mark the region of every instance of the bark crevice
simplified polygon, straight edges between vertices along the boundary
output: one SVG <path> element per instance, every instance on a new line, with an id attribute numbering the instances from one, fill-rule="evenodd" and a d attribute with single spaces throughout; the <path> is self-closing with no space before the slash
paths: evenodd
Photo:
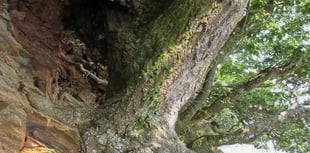
<path id="1" fill-rule="evenodd" d="M 192 152 L 179 139 L 174 129 L 180 109 L 192 99 L 200 88 L 210 67 L 211 63 L 216 56 L 236 24 L 239 20 L 247 1 L 196 1 L 192 3 L 175 0 L 162 5 L 164 1 L 154 2 L 146 0 L 130 1 L 106 1 L 102 2 L 94 1 L 86 2 L 78 0 L 57 0 L 48 2 L 37 0 L 32 1 L 0 0 L 0 31 L 1 51 L 0 57 L 1 67 L 8 71 L 1 71 L 0 102 L 0 113 L 12 112 L 18 120 L 8 121 L 8 127 L 19 122 L 19 126 L 14 127 L 20 135 L 19 139 L 14 140 L 17 145 L 10 149 L 20 150 L 25 147 L 25 138 L 29 135 L 29 139 L 46 143 L 46 147 L 61 152 L 77 152 L 81 150 L 85 152 L 101 151 L 106 152 Z M 54 133 L 55 139 L 50 139 L 49 133 Z M 138 30 L 142 27 L 147 33 Z M 162 14 L 151 14 L 162 11 Z"/>

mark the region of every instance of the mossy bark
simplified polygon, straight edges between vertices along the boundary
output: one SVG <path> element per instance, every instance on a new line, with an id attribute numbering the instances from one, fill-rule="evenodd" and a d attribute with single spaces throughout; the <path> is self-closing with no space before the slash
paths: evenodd
<path id="1" fill-rule="evenodd" d="M 65 5 L 71 5 L 76 1 L 53 1 L 53 10 L 59 13 L 55 16 L 47 12 L 42 16 L 34 11 L 33 16 L 27 14 L 26 10 L 35 6 L 42 10 L 42 1 L 27 2 L 24 9 L 10 12 L 11 18 L 4 18 L 0 15 L 0 20 L 5 26 L 11 25 L 11 32 L 15 36 L 12 47 L 20 43 L 24 50 L 24 54 L 14 54 L 15 48 L 7 48 L 9 57 L 24 56 L 30 63 L 19 60 L 14 61 L 27 69 L 11 82 L 26 82 L 34 86 L 30 92 L 34 92 L 47 101 L 52 103 L 51 110 L 55 114 L 55 118 L 79 130 L 81 137 L 81 152 L 192 152 L 179 139 L 174 129 L 180 109 L 192 100 L 203 83 L 211 63 L 215 58 L 236 24 L 240 19 L 247 4 L 247 0 L 228 0 L 224 1 L 212 0 L 190 0 L 185 2 L 180 0 L 154 2 L 149 0 L 125 1 L 115 1 L 102 3 L 104 12 L 100 12 L 104 15 L 104 34 L 106 45 L 106 52 L 101 54 L 107 62 L 109 73 L 108 99 L 95 108 L 86 107 L 82 104 L 72 107 L 59 107 L 56 100 L 59 93 L 58 89 L 59 82 L 70 80 L 70 89 L 79 96 L 84 89 L 91 89 L 97 84 L 91 83 L 81 77 L 74 61 L 63 61 L 63 55 L 59 56 L 57 41 L 63 28 L 61 22 L 61 16 Z M 30 27 L 36 28 L 39 26 L 32 23 L 37 19 L 41 21 L 39 23 L 46 24 L 38 31 L 32 30 L 19 23 L 23 22 Z M 58 21 L 56 25 L 58 28 L 53 29 L 48 20 L 49 15 L 55 18 L 51 21 Z M 24 86 L 19 87 L 13 83 L 12 91 L 20 93 Z M 25 102 L 29 104 L 27 95 L 20 98 Z M 12 38 L 5 35 L 0 36 L 6 40 Z M 15 1 L 11 1 L 11 7 L 16 6 Z M 43 36 L 55 38 L 50 41 Z M 34 109 L 27 104 L 26 108 Z M 7 1 L 0 0 L 4 5 Z M 20 67 L 14 67 L 18 72 Z M 102 37 L 98 33 L 98 40 Z M 74 130 L 75 136 L 79 137 Z"/>

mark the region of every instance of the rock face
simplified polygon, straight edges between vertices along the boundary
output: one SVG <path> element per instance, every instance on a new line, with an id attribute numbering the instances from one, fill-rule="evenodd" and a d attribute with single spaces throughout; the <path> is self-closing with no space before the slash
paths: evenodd
<path id="1" fill-rule="evenodd" d="M 0 116 L 1 114 L 0 121 L 1 121 L 0 128 L 1 128 L 0 135 L 0 143 L 1 141 L 0 147 L 0 151 L 3 152 L 16 152 L 21 149 L 23 148 L 23 144 L 26 136 L 26 126 L 25 121 L 26 123 L 26 113 L 23 109 L 13 105 L 8 104 L 7 102 L 1 101 L 0 106 Z"/>
<path id="2" fill-rule="evenodd" d="M 52 33 L 43 33 L 44 29 L 49 29 L 55 25 L 41 25 L 40 30 L 36 29 L 37 25 L 31 18 L 36 18 L 26 11 L 21 7 L 20 1 L 9 1 L 9 6 L 6 1 L 0 0 L 0 130 L 0 152 L 10 153 L 19 152 L 30 152 L 36 150 L 45 150 L 45 152 L 56 152 L 49 148 L 53 148 L 59 152 L 70 152 L 75 153 L 79 151 L 80 147 L 79 143 L 80 137 L 77 129 L 61 123 L 52 118 L 53 108 L 55 105 L 51 100 L 56 90 L 51 88 L 49 83 L 53 83 L 53 76 L 55 76 L 57 68 L 54 57 L 42 49 L 52 50 L 57 44 L 54 38 L 46 39 L 52 36 L 57 29 L 54 31 L 47 30 Z M 37 78 L 45 82 L 41 85 Z M 35 44 L 36 40 L 40 40 L 40 44 Z M 37 45 L 45 43 L 45 47 Z M 59 5 L 52 4 L 56 9 Z M 44 18 L 47 20 L 53 20 L 50 18 Z M 50 1 L 53 3 L 57 3 L 57 1 Z M 57 116 L 63 118 L 67 116 Z M 47 11 L 40 10 L 44 13 Z M 49 14 L 44 15 L 49 17 Z"/>
<path id="3" fill-rule="evenodd" d="M 66 19 L 77 18 L 82 14 L 75 14 L 63 9 L 77 9 L 68 6 L 73 2 L 81 3 L 74 1 L 65 0 L 42 1 L 38 0 L 30 1 L 8 0 L 0 0 L 0 129 L 0 152 L 22 152 L 24 153 L 38 151 L 46 152 L 73 153 L 79 152 L 81 148 L 80 144 L 81 138 L 77 127 L 78 123 L 86 121 L 78 119 L 81 114 L 75 111 L 80 108 L 94 108 L 104 101 L 107 87 L 108 69 L 104 60 L 102 60 L 102 42 L 105 38 L 102 29 L 93 33 L 99 33 L 98 37 L 92 38 L 88 42 L 96 41 L 96 47 L 90 48 L 76 30 L 62 21 Z M 77 24 L 84 27 L 84 19 L 93 17 L 81 17 Z M 83 13 L 92 13 L 92 10 L 87 10 Z M 78 31 L 83 34 L 90 34 L 87 32 Z M 83 28 L 89 30 L 87 25 Z M 95 17 L 101 18 L 102 14 Z M 85 5 L 77 5 L 78 8 Z M 87 35 L 84 37 L 91 37 Z"/>
<path id="4" fill-rule="evenodd" d="M 27 136 L 35 139 L 40 142 L 44 145 L 48 147 L 50 147 L 54 149 L 58 152 L 69 153 L 74 153 L 78 152 L 79 148 L 79 146 L 80 138 L 77 130 L 69 127 L 51 118 L 46 117 L 36 112 L 32 112 L 34 113 L 29 113 L 27 117 Z"/>

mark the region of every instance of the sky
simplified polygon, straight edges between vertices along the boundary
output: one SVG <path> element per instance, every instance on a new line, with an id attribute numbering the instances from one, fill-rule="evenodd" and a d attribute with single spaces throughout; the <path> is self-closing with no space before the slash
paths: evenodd
<path id="1" fill-rule="evenodd" d="M 225 146 L 221 146 L 220 149 L 225 153 L 286 153 L 281 151 L 276 151 L 273 147 L 271 142 L 268 143 L 269 150 L 261 149 L 256 149 L 253 145 L 241 144 L 229 145 Z"/>

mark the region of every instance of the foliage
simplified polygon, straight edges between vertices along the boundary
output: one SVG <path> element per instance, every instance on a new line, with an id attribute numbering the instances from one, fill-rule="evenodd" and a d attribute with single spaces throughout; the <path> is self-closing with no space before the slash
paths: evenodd
<path id="1" fill-rule="evenodd" d="M 310 88 L 310 64 L 308 63 L 310 58 L 309 49 L 310 27 L 309 0 L 294 0 L 290 1 L 274 0 L 251 0 L 244 17 L 241 21 L 224 47 L 222 52 L 229 54 L 229 58 L 222 64 L 221 68 L 217 73 L 216 80 L 212 88 L 208 99 L 209 103 L 219 103 L 218 99 L 222 97 L 222 102 L 225 108 L 213 115 L 213 120 L 215 120 L 229 132 L 226 136 L 233 135 L 240 129 L 247 127 L 251 127 L 254 123 L 262 122 L 282 112 L 292 108 L 293 106 L 308 107 Z M 275 124 L 267 130 L 260 131 L 257 128 L 254 139 L 250 141 L 245 141 L 246 138 L 240 138 L 237 142 L 252 143 L 258 147 L 262 147 L 264 143 L 270 140 L 273 141 L 277 149 L 293 152 L 310 152 L 309 137 L 309 129 L 310 125 L 309 118 L 302 117 L 294 119 L 296 120 L 279 124 Z M 218 144 L 231 144 L 224 140 L 219 140 Z M 202 110 L 208 111 L 212 109 L 212 105 Z M 234 126 L 234 131 L 228 128 Z M 280 71 L 286 68 L 288 71 Z M 290 70 L 289 65 L 293 65 Z M 243 88 L 247 90 L 240 90 Z"/>
<path id="2" fill-rule="evenodd" d="M 302 86 L 309 86 L 309 65 L 305 65 L 309 60 L 309 31 L 310 33 L 309 24 L 310 16 L 305 7 L 309 6 L 310 2 L 305 0 L 295 1 L 276 1 L 252 0 L 247 13 L 243 22 L 236 30 L 230 41 L 237 42 L 238 46 L 234 46 L 235 49 L 231 52 L 230 58 L 226 61 L 217 78 L 218 82 L 231 84 L 244 82 L 250 78 L 258 74 L 258 72 L 268 68 L 277 67 L 290 63 L 297 63 L 296 61 L 301 60 L 304 64 L 302 68 L 288 75 L 271 78 L 263 82 L 261 86 L 248 94 L 240 98 L 240 105 L 236 108 L 232 108 L 245 123 L 250 124 L 262 120 L 270 116 L 288 109 L 292 104 L 296 103 L 295 99 L 302 95 L 297 94 L 302 88 Z M 310 123 L 308 119 L 299 119 L 304 121 L 302 122 L 290 123 L 277 127 L 278 132 L 273 132 L 275 136 L 263 137 L 256 140 L 262 142 L 272 139 L 279 148 L 290 151 L 294 151 L 305 152 L 310 150 L 308 142 L 305 142 L 305 136 L 309 134 L 308 128 Z"/>

